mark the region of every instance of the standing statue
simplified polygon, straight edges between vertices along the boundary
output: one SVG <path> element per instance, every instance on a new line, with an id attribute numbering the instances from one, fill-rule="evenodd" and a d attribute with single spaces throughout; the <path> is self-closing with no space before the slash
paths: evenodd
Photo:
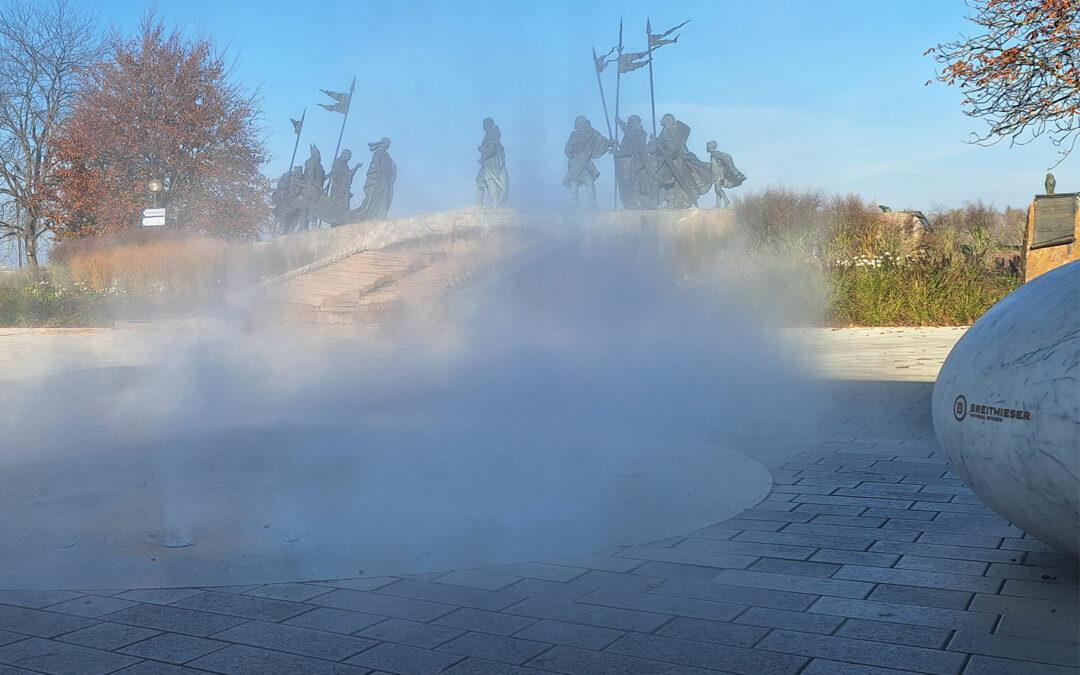
<path id="1" fill-rule="evenodd" d="M 595 180 L 600 174 L 592 160 L 603 156 L 613 143 L 591 127 L 590 122 L 583 116 L 578 116 L 575 121 L 575 129 L 571 134 L 565 146 L 564 152 L 568 159 L 568 171 L 562 183 L 571 189 L 575 205 L 578 201 L 579 188 L 584 185 L 587 189 L 592 207 L 596 208 Z"/>
<path id="2" fill-rule="evenodd" d="M 346 210 L 350 209 L 350 201 L 352 196 L 351 187 L 355 173 L 363 163 L 358 163 L 350 169 L 348 163 L 352 156 L 350 149 L 345 149 L 333 163 L 330 175 L 330 192 L 329 196 L 334 205 Z"/>
<path id="3" fill-rule="evenodd" d="M 306 227 L 307 204 L 304 195 L 304 181 L 302 169 L 298 166 L 287 172 L 280 177 L 271 196 L 271 201 L 273 205 L 273 214 L 280 234 L 287 234 L 293 231 L 301 221 L 302 216 Z"/>
<path id="4" fill-rule="evenodd" d="M 1044 187 L 1045 187 L 1045 194 L 1049 195 L 1053 195 L 1055 191 L 1056 187 L 1056 180 L 1052 173 L 1047 173 L 1046 175 Z"/>
<path id="5" fill-rule="evenodd" d="M 671 114 L 665 114 L 661 120 L 662 130 L 653 143 L 651 152 L 657 157 L 658 165 L 656 173 L 657 181 L 660 185 L 661 199 L 668 208 L 683 209 L 697 207 L 698 198 L 713 187 L 712 165 L 698 159 L 686 146 L 691 129 L 685 124 L 676 120 Z"/>
<path id="6" fill-rule="evenodd" d="M 368 143 L 369 148 L 373 153 L 366 176 L 364 188 L 364 199 L 361 205 L 356 211 L 359 220 L 375 220 L 385 218 L 392 202 L 394 183 L 396 179 L 396 166 L 388 153 L 391 142 L 389 138 L 383 137 L 380 141 Z"/>
<path id="7" fill-rule="evenodd" d="M 647 152 L 647 134 L 638 115 L 633 115 L 625 122 L 616 116 L 616 121 L 624 134 L 624 138 L 614 153 L 619 192 L 624 208 L 631 209 L 657 209 L 660 188 L 655 179 L 655 159 Z"/>
<path id="8" fill-rule="evenodd" d="M 716 208 L 727 207 L 731 203 L 722 189 L 740 186 L 745 180 L 746 176 L 736 168 L 730 155 L 717 150 L 717 143 L 710 140 L 705 148 L 710 155 L 714 189 L 716 194 Z"/>
<path id="9" fill-rule="evenodd" d="M 321 163 L 321 154 L 316 145 L 311 144 L 309 158 L 304 162 L 303 177 L 306 184 L 304 188 L 308 203 L 308 209 L 318 201 L 320 195 L 324 194 L 324 186 L 326 175 Z M 318 220 L 312 217 L 307 217 L 300 223 L 308 229 L 316 229 Z"/>
<path id="10" fill-rule="evenodd" d="M 508 175 L 506 167 L 504 148 L 501 143 L 501 133 L 498 126 L 494 122 L 492 118 L 488 117 L 483 120 L 484 137 L 478 149 L 480 153 L 479 162 L 481 166 L 476 179 L 477 193 L 477 206 L 483 206 L 485 192 L 490 206 L 497 207 L 505 203 L 508 195 Z"/>

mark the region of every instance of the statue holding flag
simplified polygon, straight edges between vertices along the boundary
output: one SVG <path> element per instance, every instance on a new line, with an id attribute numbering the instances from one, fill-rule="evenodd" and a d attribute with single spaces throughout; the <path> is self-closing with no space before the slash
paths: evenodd
<path id="1" fill-rule="evenodd" d="M 363 163 L 358 163 L 350 169 L 348 163 L 352 156 L 350 149 L 344 149 L 334 162 L 330 174 L 330 183 L 329 196 L 332 202 L 338 207 L 345 210 L 350 210 L 351 187 L 355 173 Z"/>
<path id="2" fill-rule="evenodd" d="M 491 117 L 483 119 L 483 127 L 485 134 L 479 147 L 480 157 L 478 161 L 481 166 L 476 179 L 477 193 L 477 206 L 483 206 L 485 192 L 490 206 L 497 207 L 505 203 L 508 195 L 508 175 L 506 167 L 504 148 L 501 143 L 501 133 L 498 127 Z"/>
<path id="3" fill-rule="evenodd" d="M 631 115 L 626 122 L 616 117 L 616 121 L 625 136 L 614 153 L 619 191 L 624 208 L 631 209 L 656 209 L 658 204 L 659 188 L 655 180 L 655 160 L 647 151 L 647 134 L 638 115 Z"/>
<path id="4" fill-rule="evenodd" d="M 571 189 L 574 202 L 577 204 L 580 186 L 585 186 L 589 195 L 591 207 L 596 208 L 596 193 L 594 183 L 600 174 L 592 160 L 600 157 L 607 153 L 613 142 L 592 128 L 588 119 L 583 116 L 578 116 L 575 121 L 575 129 L 571 134 L 563 150 L 568 160 L 568 171 L 562 183 Z"/>

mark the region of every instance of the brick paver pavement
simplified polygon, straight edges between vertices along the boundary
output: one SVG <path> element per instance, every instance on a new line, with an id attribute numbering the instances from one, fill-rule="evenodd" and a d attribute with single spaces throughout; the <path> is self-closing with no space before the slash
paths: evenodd
<path id="1" fill-rule="evenodd" d="M 659 541 L 577 558 L 403 577 L 366 578 L 221 588 L 78 591 L 0 591 L 0 673 L 452 673 L 726 673 L 819 675 L 920 673 L 982 675 L 1055 675 L 1078 672 L 1077 560 L 1050 550 L 991 512 L 951 473 L 934 439 L 928 407 L 936 364 L 913 364 L 906 379 L 895 377 L 896 366 L 923 349 L 878 364 L 882 377 L 837 381 L 835 392 L 846 401 L 835 418 L 822 420 L 819 435 L 768 461 L 775 485 L 767 499 L 734 518 Z M 841 374 L 844 365 L 836 360 L 824 370 Z"/>

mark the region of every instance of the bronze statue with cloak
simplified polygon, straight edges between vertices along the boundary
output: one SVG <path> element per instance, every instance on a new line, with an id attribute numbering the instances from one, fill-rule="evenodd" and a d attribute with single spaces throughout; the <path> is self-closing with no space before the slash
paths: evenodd
<path id="1" fill-rule="evenodd" d="M 670 114 L 665 114 L 661 120 L 662 130 L 652 144 L 651 152 L 656 158 L 658 164 L 655 175 L 660 187 L 661 199 L 668 208 L 683 209 L 697 207 L 699 197 L 712 189 L 714 183 L 711 163 L 702 161 L 686 148 L 691 129 L 685 124 L 678 121 Z"/>
<path id="2" fill-rule="evenodd" d="M 391 143 L 389 138 L 383 137 L 380 141 L 368 143 L 369 149 L 373 152 L 366 176 L 364 188 L 364 199 L 360 207 L 354 212 L 359 220 L 376 220 L 385 218 L 392 202 L 394 183 L 396 179 L 396 165 L 387 153 Z"/>
<path id="3" fill-rule="evenodd" d="M 575 129 L 571 134 L 563 150 L 568 160 L 568 171 L 562 183 L 571 189 L 574 202 L 578 201 L 579 188 L 584 185 L 587 189 L 592 207 L 596 207 L 595 181 L 600 174 L 592 160 L 601 157 L 608 151 L 612 142 L 594 129 L 584 116 L 578 116 L 575 121 Z"/>
<path id="4" fill-rule="evenodd" d="M 485 193 L 490 206 L 497 207 L 505 203 L 508 196 L 508 175 L 506 167 L 505 154 L 501 141 L 501 133 L 498 127 L 490 117 L 483 120 L 484 137 L 478 149 L 480 153 L 480 169 L 476 179 L 477 193 L 477 206 L 483 206 Z"/>

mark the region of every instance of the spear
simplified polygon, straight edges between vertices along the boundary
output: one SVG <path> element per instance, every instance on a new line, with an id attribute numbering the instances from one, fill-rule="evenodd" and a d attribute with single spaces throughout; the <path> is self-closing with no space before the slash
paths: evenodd
<path id="1" fill-rule="evenodd" d="M 614 139 L 616 149 L 618 146 L 619 137 L 618 139 L 619 130 L 618 123 L 622 66 L 623 40 L 623 22 L 621 18 L 620 19 L 617 65 L 616 74 L 616 92 L 615 113 L 616 123 Z M 618 210 L 618 168 L 617 159 L 613 151 L 614 190 L 613 191 L 613 208 Z"/>
<path id="2" fill-rule="evenodd" d="M 288 173 L 291 175 L 293 169 L 293 165 L 297 151 L 300 135 L 306 114 L 306 107 L 304 108 L 301 119 L 298 124 L 295 120 L 289 120 L 293 123 L 296 140 L 294 144 L 294 149 L 290 160 Z"/>
<path id="3" fill-rule="evenodd" d="M 351 103 L 352 97 L 355 87 L 355 77 L 354 75 L 349 91 L 349 104 L 345 110 L 341 129 L 333 157 L 333 160 L 337 158 L 343 136 L 343 134 L 348 115 L 351 108 Z"/>
<path id="4" fill-rule="evenodd" d="M 592 48 L 593 62 L 596 74 L 603 107 L 605 120 L 609 134 L 609 138 L 611 138 L 612 131 L 601 80 L 600 74 L 606 65 L 604 61 L 596 55 L 595 48 Z"/>
<path id="5" fill-rule="evenodd" d="M 647 37 L 650 87 L 650 96 L 652 116 L 652 134 L 654 139 L 656 136 L 655 100 L 654 93 L 653 68 L 652 57 L 652 44 L 651 21 L 647 17 Z"/>

